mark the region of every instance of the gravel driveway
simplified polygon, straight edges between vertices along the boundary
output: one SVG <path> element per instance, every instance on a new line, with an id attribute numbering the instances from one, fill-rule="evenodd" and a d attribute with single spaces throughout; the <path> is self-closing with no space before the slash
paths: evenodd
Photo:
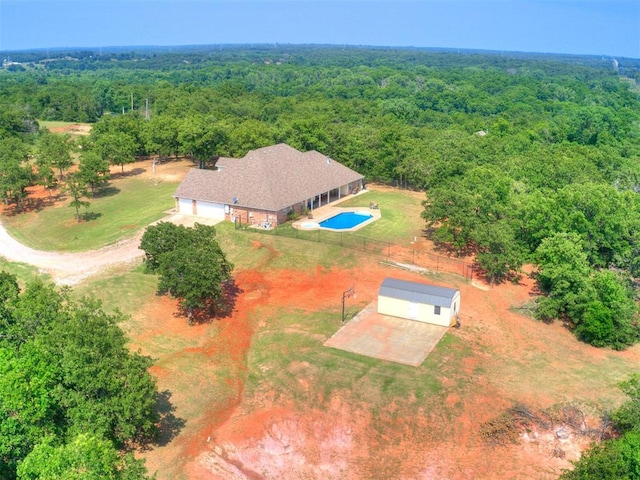
<path id="1" fill-rule="evenodd" d="M 32 265 L 38 268 L 41 273 L 49 274 L 57 285 L 73 285 L 113 265 L 137 262 L 144 256 L 144 252 L 138 248 L 144 229 L 135 236 L 97 250 L 75 253 L 61 253 L 35 250 L 20 243 L 10 236 L 0 221 L 0 255 L 10 261 Z M 189 226 L 193 225 L 194 217 L 171 215 L 161 220 Z"/>

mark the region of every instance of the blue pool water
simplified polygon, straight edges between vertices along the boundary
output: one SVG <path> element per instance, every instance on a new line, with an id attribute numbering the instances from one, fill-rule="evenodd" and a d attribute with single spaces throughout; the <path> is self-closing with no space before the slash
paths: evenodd
<path id="1" fill-rule="evenodd" d="M 320 227 L 337 230 L 343 230 L 352 228 L 368 220 L 374 216 L 368 213 L 352 212 L 342 212 L 319 223 Z"/>

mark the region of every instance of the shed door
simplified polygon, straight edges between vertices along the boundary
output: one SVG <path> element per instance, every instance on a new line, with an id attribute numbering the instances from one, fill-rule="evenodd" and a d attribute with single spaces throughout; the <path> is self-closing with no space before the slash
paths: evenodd
<path id="1" fill-rule="evenodd" d="M 419 320 L 419 304 L 411 302 L 410 301 L 407 305 L 407 313 L 406 317 L 409 319 L 415 320 Z"/>

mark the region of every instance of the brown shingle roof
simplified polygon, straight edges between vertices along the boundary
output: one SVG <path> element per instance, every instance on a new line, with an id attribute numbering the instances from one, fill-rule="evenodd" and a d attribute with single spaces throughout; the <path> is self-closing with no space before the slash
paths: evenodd
<path id="1" fill-rule="evenodd" d="M 239 206 L 275 211 L 282 209 L 344 185 L 363 179 L 362 175 L 315 151 L 303 153 L 284 143 L 251 151 L 242 159 L 225 158 L 221 157 L 216 164 L 218 170 L 191 169 L 175 193 L 176 197 L 233 205 L 235 197 Z"/>

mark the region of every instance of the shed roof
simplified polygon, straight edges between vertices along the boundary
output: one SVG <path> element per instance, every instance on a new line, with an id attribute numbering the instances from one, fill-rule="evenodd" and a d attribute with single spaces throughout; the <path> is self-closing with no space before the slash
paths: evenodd
<path id="1" fill-rule="evenodd" d="M 177 197 L 273 211 L 278 211 L 321 194 L 364 178 L 362 175 L 316 151 L 301 152 L 284 143 L 251 151 L 241 159 L 227 158 L 221 157 L 216 164 L 217 170 L 191 169 L 174 194 Z"/>
<path id="2" fill-rule="evenodd" d="M 390 278 L 385 278 L 379 289 L 379 295 L 409 301 L 415 303 L 420 303 L 434 305 L 444 307 L 450 307 L 453 297 L 460 291 L 450 288 Z"/>

